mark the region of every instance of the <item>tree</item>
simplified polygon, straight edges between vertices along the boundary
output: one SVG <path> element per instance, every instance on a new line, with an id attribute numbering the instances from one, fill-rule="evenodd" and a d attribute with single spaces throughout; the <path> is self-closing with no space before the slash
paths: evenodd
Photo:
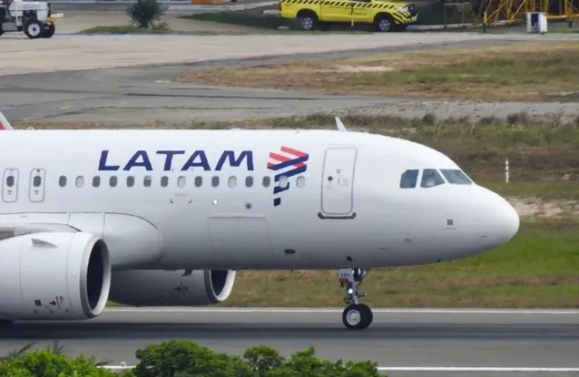
<path id="1" fill-rule="evenodd" d="M 126 12 L 131 19 L 131 23 L 135 25 L 139 28 L 148 28 L 153 25 L 153 22 L 157 20 L 162 16 L 164 12 L 161 7 L 161 6 L 157 0 L 137 0 L 137 1 L 128 6 Z"/>

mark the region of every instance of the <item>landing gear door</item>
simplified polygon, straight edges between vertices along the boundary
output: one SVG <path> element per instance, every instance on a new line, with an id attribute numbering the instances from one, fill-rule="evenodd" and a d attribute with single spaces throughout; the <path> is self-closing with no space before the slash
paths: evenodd
<path id="1" fill-rule="evenodd" d="M 44 169 L 33 169 L 30 174 L 29 194 L 29 198 L 31 202 L 41 202 L 44 200 L 45 190 L 45 180 L 46 174 Z"/>
<path id="2" fill-rule="evenodd" d="M 18 194 L 19 172 L 17 169 L 6 169 L 3 174 L 2 189 L 2 200 L 7 203 L 15 203 L 18 199 Z"/>
<path id="3" fill-rule="evenodd" d="M 353 190 L 355 167 L 357 152 L 356 148 L 328 148 L 325 153 L 322 183 L 322 200 L 321 207 L 323 214 L 333 217 L 338 216 L 346 216 L 351 214 L 353 210 Z"/>

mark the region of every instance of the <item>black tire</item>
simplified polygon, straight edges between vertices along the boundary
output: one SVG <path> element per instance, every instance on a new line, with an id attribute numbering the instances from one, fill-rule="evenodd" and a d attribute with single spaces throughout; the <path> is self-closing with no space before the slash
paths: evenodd
<path id="1" fill-rule="evenodd" d="M 54 35 L 55 31 L 55 25 L 53 24 L 48 24 L 50 25 L 46 25 L 42 33 L 41 38 L 50 38 Z"/>
<path id="2" fill-rule="evenodd" d="M 318 19 L 315 13 L 314 13 L 310 11 L 306 11 L 299 14 L 298 18 L 300 27 L 303 30 L 308 31 L 312 31 L 317 29 L 318 25 Z"/>
<path id="3" fill-rule="evenodd" d="M 356 304 L 349 304 L 344 310 L 342 315 L 342 319 L 344 326 L 348 329 L 365 329 L 372 323 L 373 319 L 373 313 L 371 309 L 366 305 L 362 304 L 354 305 Z"/>
<path id="4" fill-rule="evenodd" d="M 395 22 L 392 16 L 387 14 L 381 14 L 377 15 L 374 21 L 374 27 L 375 31 L 380 32 L 390 32 L 394 30 L 395 26 Z"/>
<path id="5" fill-rule="evenodd" d="M 42 34 L 44 29 L 44 25 L 37 20 L 33 19 L 28 19 L 23 25 L 23 31 L 26 36 L 30 39 L 35 39 L 40 38 Z"/>

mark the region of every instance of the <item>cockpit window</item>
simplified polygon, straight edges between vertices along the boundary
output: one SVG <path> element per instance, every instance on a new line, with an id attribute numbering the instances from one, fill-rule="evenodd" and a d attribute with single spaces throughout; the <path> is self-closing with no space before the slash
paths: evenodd
<path id="1" fill-rule="evenodd" d="M 444 180 L 438 171 L 434 169 L 425 169 L 423 172 L 421 183 L 421 187 L 427 188 L 436 186 L 444 184 L 445 182 Z"/>
<path id="2" fill-rule="evenodd" d="M 417 170 L 408 170 L 403 173 L 401 177 L 400 184 L 400 188 L 414 188 L 416 187 L 419 170 L 415 169 Z"/>
<path id="3" fill-rule="evenodd" d="M 448 182 L 448 183 L 452 184 L 463 185 L 471 185 L 473 182 L 467 177 L 465 173 L 460 170 L 456 169 L 441 169 L 440 171 Z"/>

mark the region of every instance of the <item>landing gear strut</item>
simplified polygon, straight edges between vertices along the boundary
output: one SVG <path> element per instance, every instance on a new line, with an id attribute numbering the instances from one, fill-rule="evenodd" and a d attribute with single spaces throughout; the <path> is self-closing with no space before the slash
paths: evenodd
<path id="1" fill-rule="evenodd" d="M 365 329 L 373 322 L 373 312 L 366 304 L 359 304 L 359 298 L 366 296 L 366 293 L 359 292 L 358 288 L 362 283 L 368 272 L 360 268 L 343 268 L 338 270 L 338 277 L 341 287 L 345 287 L 346 295 L 345 293 L 344 301 L 347 305 L 342 314 L 342 321 L 347 329 Z"/>

